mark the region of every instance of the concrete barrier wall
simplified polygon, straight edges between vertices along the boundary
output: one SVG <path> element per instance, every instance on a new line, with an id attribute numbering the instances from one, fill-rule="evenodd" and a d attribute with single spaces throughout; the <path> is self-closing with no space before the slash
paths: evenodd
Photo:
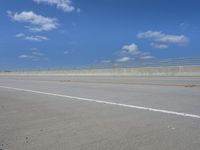
<path id="1" fill-rule="evenodd" d="M 22 75 L 30 76 L 28 75 L 41 76 L 200 76 L 200 66 L 175 66 L 171 67 L 153 67 L 133 68 L 123 68 L 103 69 L 93 69 L 73 70 L 45 71 L 40 71 L 20 72 L 13 72 L 5 73 L 1 72 L 0 75 L 17 75 L 24 76 Z"/>

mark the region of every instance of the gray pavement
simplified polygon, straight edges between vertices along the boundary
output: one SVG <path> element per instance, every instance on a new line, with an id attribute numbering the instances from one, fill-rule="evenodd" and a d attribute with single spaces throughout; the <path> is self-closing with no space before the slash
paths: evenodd
<path id="1" fill-rule="evenodd" d="M 135 149 L 140 150 L 199 150 L 200 146 L 200 119 L 150 111 L 98 103 L 87 101 L 83 101 L 70 98 L 55 96 L 4 88 L 0 87 L 0 149 L 23 150 L 66 150 L 111 150 L 131 150 Z M 149 107 L 157 109 L 200 115 L 200 78 L 179 77 L 150 77 L 148 78 L 140 77 L 60 77 L 14 76 L 10 77 L 2 76 L 0 79 L 0 86 L 25 89 L 38 91 L 79 97 L 137 106 Z"/>

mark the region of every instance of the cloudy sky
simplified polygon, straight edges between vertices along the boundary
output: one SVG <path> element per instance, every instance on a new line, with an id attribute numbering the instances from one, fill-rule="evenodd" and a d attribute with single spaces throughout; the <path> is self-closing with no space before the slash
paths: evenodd
<path id="1" fill-rule="evenodd" d="M 0 3 L 0 69 L 23 69 L 61 67 L 79 66 L 80 67 L 94 64 L 125 63 L 129 62 L 133 63 L 138 60 L 164 59 L 168 58 L 191 57 L 200 56 L 200 10 L 199 8 L 200 4 L 199 0 L 105 0 L 13 0 L 1 0 Z"/>

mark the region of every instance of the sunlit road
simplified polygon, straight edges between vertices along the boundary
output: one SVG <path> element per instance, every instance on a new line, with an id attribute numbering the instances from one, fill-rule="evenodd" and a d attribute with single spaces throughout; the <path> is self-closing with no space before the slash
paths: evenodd
<path id="1" fill-rule="evenodd" d="M 123 77 L 119 78 L 109 77 L 17 77 L 0 77 L 0 149 L 21 150 L 94 150 L 131 150 L 135 149 L 140 150 L 199 150 L 200 146 L 200 78 L 166 78 L 162 77 L 150 78 L 139 78 Z"/>

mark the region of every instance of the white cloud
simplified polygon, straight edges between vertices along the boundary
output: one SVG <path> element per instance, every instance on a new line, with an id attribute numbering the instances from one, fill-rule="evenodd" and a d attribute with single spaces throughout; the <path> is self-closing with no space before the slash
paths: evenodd
<path id="1" fill-rule="evenodd" d="M 116 60 L 118 62 L 126 62 L 131 60 L 131 58 L 126 56 L 122 57 Z"/>
<path id="2" fill-rule="evenodd" d="M 48 38 L 44 36 L 39 35 L 27 36 L 23 33 L 19 33 L 15 35 L 17 38 L 20 38 L 31 41 L 39 42 L 48 40 Z"/>
<path id="3" fill-rule="evenodd" d="M 9 16 L 15 21 L 27 23 L 30 25 L 28 26 L 24 26 L 27 28 L 31 31 L 39 32 L 42 31 L 50 31 L 57 28 L 58 26 L 58 22 L 56 18 L 51 18 L 45 17 L 41 15 L 35 14 L 34 12 L 30 11 L 24 11 L 20 13 L 16 13 L 9 11 L 7 11 L 8 15 Z"/>
<path id="4" fill-rule="evenodd" d="M 23 54 L 18 57 L 21 59 L 25 59 L 34 61 L 47 60 L 47 59 L 43 53 L 39 52 L 35 52 L 37 51 L 33 52 L 30 54 Z"/>
<path id="5" fill-rule="evenodd" d="M 22 59 L 28 59 L 26 58 L 30 59 L 35 58 L 33 56 L 25 54 L 23 54 L 18 57 Z"/>
<path id="6" fill-rule="evenodd" d="M 26 36 L 25 39 L 27 40 L 39 42 L 48 40 L 48 38 L 44 36 L 36 35 L 34 36 Z"/>
<path id="7" fill-rule="evenodd" d="M 105 64 L 110 63 L 111 63 L 111 60 L 102 60 L 101 62 Z"/>
<path id="8" fill-rule="evenodd" d="M 153 56 L 149 55 L 143 55 L 145 56 L 141 56 L 140 59 L 147 60 L 145 59 L 150 59 L 155 58 Z"/>
<path id="9" fill-rule="evenodd" d="M 21 38 L 19 37 L 24 37 L 25 35 L 23 33 L 19 33 L 15 35 L 16 37 Z"/>
<path id="10" fill-rule="evenodd" d="M 128 61 L 141 59 L 143 60 L 150 59 L 154 58 L 154 57 L 150 55 L 150 54 L 146 52 L 142 52 L 137 44 L 133 43 L 130 44 L 122 46 L 121 52 L 120 53 L 121 57 L 115 61 L 120 62 L 126 62 Z"/>
<path id="11" fill-rule="evenodd" d="M 32 0 L 35 2 L 39 4 L 42 3 L 53 6 L 54 5 L 59 9 L 64 11 L 65 12 L 71 12 L 75 10 L 74 6 L 72 5 L 72 1 L 70 0 Z"/>
<path id="12" fill-rule="evenodd" d="M 122 46 L 121 50 L 115 53 L 113 53 L 119 57 L 113 61 L 107 60 L 103 60 L 100 62 L 105 63 L 109 63 L 114 62 L 123 63 L 134 61 L 134 62 L 140 60 L 146 61 L 145 60 L 156 58 L 150 54 L 151 53 L 141 51 L 141 50 L 137 44 L 133 43 L 130 44 L 127 44 L 123 46 Z"/>
<path id="13" fill-rule="evenodd" d="M 32 55 L 37 56 L 44 56 L 44 54 L 40 52 L 32 52 Z"/>
<path id="14" fill-rule="evenodd" d="M 175 35 L 165 34 L 159 31 L 154 31 L 148 30 L 150 31 L 140 33 L 137 35 L 139 39 L 140 38 L 144 38 L 151 39 L 157 42 L 167 43 L 171 43 L 175 44 L 184 45 L 188 43 L 189 42 L 189 38 L 185 37 L 187 36 L 181 35 Z"/>
<path id="15" fill-rule="evenodd" d="M 138 33 L 137 37 L 140 38 L 159 38 L 161 36 L 161 32 L 157 31 L 153 31 L 149 30 L 150 31 L 139 33 Z"/>
<path id="16" fill-rule="evenodd" d="M 164 44 L 160 44 L 152 42 L 150 45 L 155 48 L 161 49 L 165 49 L 169 47 L 168 45 Z"/>
<path id="17" fill-rule="evenodd" d="M 123 53 L 127 53 L 135 55 L 139 53 L 139 50 L 138 46 L 134 43 L 133 43 L 129 45 L 124 45 L 122 48 L 123 52 L 122 50 Z"/>
<path id="18" fill-rule="evenodd" d="M 33 51 L 39 50 L 37 49 L 39 48 L 34 48 L 36 47 L 30 49 Z"/>

